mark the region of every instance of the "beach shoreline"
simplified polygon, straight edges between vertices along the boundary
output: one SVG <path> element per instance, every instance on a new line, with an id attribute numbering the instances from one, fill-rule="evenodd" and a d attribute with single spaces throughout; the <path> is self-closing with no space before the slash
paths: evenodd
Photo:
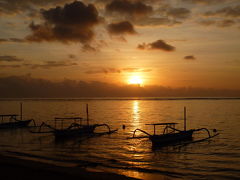
<path id="1" fill-rule="evenodd" d="M 97 172 L 89 171 L 83 168 L 79 167 L 66 167 L 58 166 L 51 164 L 29 160 L 21 159 L 16 157 L 8 156 L 0 154 L 0 156 L 1 178 L 6 179 L 25 179 L 23 180 L 30 179 L 40 180 L 47 179 L 56 179 L 60 180 L 67 179 L 75 179 L 77 178 L 87 180 L 94 180 L 92 179 L 105 180 L 111 179 L 118 180 L 138 180 L 135 178 L 133 178 L 113 173 L 105 172 Z"/>

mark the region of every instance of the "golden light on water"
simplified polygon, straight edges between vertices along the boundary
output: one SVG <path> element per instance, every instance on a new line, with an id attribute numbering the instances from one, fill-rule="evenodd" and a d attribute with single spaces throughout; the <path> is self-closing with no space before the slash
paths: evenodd
<path id="1" fill-rule="evenodd" d="M 137 127 L 139 127 L 139 116 L 140 118 L 139 111 L 139 102 L 137 101 L 133 101 L 132 109 L 133 119 L 133 125 Z"/>
<path id="2" fill-rule="evenodd" d="M 133 116 L 134 120 L 138 120 L 139 118 L 139 102 L 138 101 L 134 101 L 133 104 Z"/>

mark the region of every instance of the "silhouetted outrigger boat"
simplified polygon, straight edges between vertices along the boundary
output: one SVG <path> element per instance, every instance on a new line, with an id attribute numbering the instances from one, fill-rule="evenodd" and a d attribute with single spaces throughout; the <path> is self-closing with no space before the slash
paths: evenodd
<path id="1" fill-rule="evenodd" d="M 145 124 L 148 125 L 152 125 L 154 129 L 153 131 L 154 131 L 152 135 L 147 132 L 143 130 L 139 129 L 134 130 L 132 139 L 133 138 L 149 138 L 149 140 L 151 140 L 153 148 L 154 147 L 162 147 L 172 145 L 186 145 L 192 143 L 203 141 L 214 137 L 220 134 L 215 132 L 217 132 L 216 129 L 213 129 L 214 135 L 211 135 L 209 130 L 207 128 L 193 129 L 187 130 L 186 127 L 186 108 L 184 108 L 184 130 L 180 130 L 175 128 L 175 125 L 178 123 L 161 123 Z M 195 132 L 202 131 L 204 130 L 208 133 L 208 137 L 193 141 L 193 133 Z M 162 134 L 156 134 L 156 126 L 165 126 L 165 127 Z M 145 134 L 147 135 L 145 136 L 136 137 L 135 134 L 138 130 L 139 131 Z"/>
<path id="2" fill-rule="evenodd" d="M 19 115 L 13 114 L 7 114 L 5 115 L 0 115 L 1 122 L 0 125 L 0 129 L 8 129 L 15 128 L 26 127 L 31 123 L 29 122 L 33 121 L 32 119 L 26 120 L 18 120 L 17 117 Z M 8 119 L 7 121 L 6 123 L 6 119 Z"/>
<path id="3" fill-rule="evenodd" d="M 101 135 L 114 133 L 115 131 L 116 133 L 117 129 L 113 130 L 111 130 L 109 126 L 106 124 L 94 124 L 90 125 L 89 123 L 88 112 L 88 105 L 87 107 L 87 119 L 85 119 L 81 117 L 56 117 L 54 120 L 54 127 L 43 122 L 39 127 L 38 131 L 30 131 L 33 133 L 53 133 L 55 137 L 56 140 L 70 138 L 74 137 L 91 136 Z M 107 131 L 103 132 L 95 132 L 95 129 L 99 127 L 106 127 L 107 129 Z M 64 122 L 69 121 L 74 121 L 67 127 L 64 126 Z M 46 127 L 50 129 L 50 131 L 42 131 L 42 127 Z M 61 126 L 60 128 L 56 126 L 58 125 L 60 121 Z M 86 121 L 87 123 L 85 124 L 82 122 Z"/>
<path id="4" fill-rule="evenodd" d="M 0 129 L 11 129 L 24 127 L 28 127 L 31 121 L 32 122 L 35 124 L 35 121 L 33 119 L 23 120 L 22 105 L 22 103 L 20 103 L 20 118 L 21 119 L 17 119 L 17 115 L 18 117 L 19 115 L 15 114 L 6 114 L 0 115 Z"/>

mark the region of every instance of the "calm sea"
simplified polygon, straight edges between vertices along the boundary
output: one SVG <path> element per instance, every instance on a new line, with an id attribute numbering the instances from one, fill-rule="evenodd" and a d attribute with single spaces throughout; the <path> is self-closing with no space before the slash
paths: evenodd
<path id="1" fill-rule="evenodd" d="M 33 118 L 39 126 L 43 121 L 52 125 L 54 117 L 68 117 L 77 116 L 86 117 L 85 107 L 88 103 L 90 123 L 106 123 L 110 125 L 112 129 L 118 128 L 118 132 L 110 135 L 82 139 L 73 139 L 65 141 L 56 142 L 51 134 L 31 134 L 28 129 L 6 130 L 0 130 L 0 149 L 2 153 L 27 159 L 32 159 L 56 164 L 66 166 L 75 166 L 86 167 L 90 169 L 109 171 L 143 179 L 156 179 L 163 176 L 167 179 L 183 178 L 184 179 L 240 179 L 240 145 L 239 141 L 240 133 L 240 99 L 161 99 L 155 98 L 151 99 L 112 99 L 50 99 L 0 100 L 0 114 L 19 114 L 19 103 L 23 102 L 23 119 Z M 183 129 L 183 109 L 185 105 L 187 108 L 187 128 L 200 128 L 217 129 L 220 135 L 207 141 L 181 146 L 168 147 L 160 149 L 152 149 L 151 143 L 146 139 L 127 139 L 132 136 L 132 131 L 138 127 L 151 133 L 153 128 L 144 124 L 149 123 L 172 122 L 179 123 L 178 128 Z M 195 139 L 208 136 L 207 134 L 199 133 L 195 135 Z M 122 125 L 126 125 L 126 129 L 122 129 Z"/>

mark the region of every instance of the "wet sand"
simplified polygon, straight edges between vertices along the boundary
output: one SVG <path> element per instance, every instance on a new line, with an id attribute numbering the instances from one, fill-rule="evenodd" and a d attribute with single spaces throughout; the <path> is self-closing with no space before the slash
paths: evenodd
<path id="1" fill-rule="evenodd" d="M 51 179 L 58 180 L 64 180 L 68 179 L 69 180 L 73 179 L 90 180 L 96 180 L 94 179 L 103 180 L 136 180 L 138 179 L 128 177 L 123 175 L 113 174 L 115 173 L 98 172 L 94 172 L 88 171 L 82 168 L 76 167 L 63 167 L 57 166 L 50 164 L 39 162 L 28 160 L 24 160 L 13 157 L 6 156 L 0 155 L 0 160 L 1 176 L 0 174 L 1 179 L 5 179 L 12 180 L 10 179 L 39 180 Z"/>

